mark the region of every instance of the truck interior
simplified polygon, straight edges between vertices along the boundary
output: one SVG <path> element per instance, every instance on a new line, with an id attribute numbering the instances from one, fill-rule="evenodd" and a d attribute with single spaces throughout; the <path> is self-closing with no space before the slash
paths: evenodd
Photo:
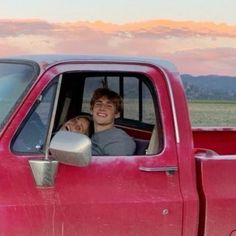
<path id="1" fill-rule="evenodd" d="M 100 72 L 86 73 L 78 73 L 65 73 L 63 76 L 55 124 L 55 130 L 68 120 L 82 113 L 90 113 L 90 100 L 95 89 L 101 87 L 106 87 L 115 91 L 122 96 L 124 103 L 124 110 L 115 121 L 115 126 L 124 130 L 131 136 L 133 137 L 136 143 L 136 148 L 135 155 L 145 155 L 148 148 L 149 148 L 148 154 L 154 154 L 154 147 L 149 147 L 149 144 L 150 139 L 156 139 L 157 135 L 156 129 L 157 125 L 155 125 L 158 121 L 158 127 L 161 127 L 159 117 L 155 116 L 155 105 L 156 101 L 155 94 L 149 80 L 145 76 L 138 74 Z M 158 151 L 156 146 L 155 148 L 155 153 Z"/>
<path id="2" fill-rule="evenodd" d="M 90 99 L 95 88 L 106 87 L 117 92 L 123 98 L 124 106 L 123 111 L 115 121 L 115 126 L 122 129 L 135 139 L 136 145 L 136 150 L 134 155 L 142 155 L 155 154 L 161 151 L 163 143 L 161 120 L 158 109 L 158 99 L 155 94 L 154 87 L 146 76 L 137 73 L 91 72 L 67 72 L 62 75 L 60 90 L 54 124 L 53 133 L 56 133 L 65 122 L 83 113 L 90 113 Z M 20 128 L 16 133 L 11 146 L 12 150 L 17 153 L 34 152 L 39 152 L 43 150 L 43 146 L 45 142 L 45 137 L 51 111 L 58 78 L 57 77 L 49 84 L 29 113 Z M 34 130 L 34 138 L 28 134 L 30 130 Z"/>

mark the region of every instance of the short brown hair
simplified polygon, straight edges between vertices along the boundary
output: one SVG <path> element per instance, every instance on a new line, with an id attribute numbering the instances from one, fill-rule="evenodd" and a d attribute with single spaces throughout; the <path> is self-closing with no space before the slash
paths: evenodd
<path id="1" fill-rule="evenodd" d="M 107 88 L 99 88 L 95 90 L 91 99 L 90 104 L 91 109 L 93 109 L 95 102 L 102 97 L 106 97 L 109 100 L 114 104 L 116 109 L 116 113 L 118 113 L 122 112 L 123 108 L 123 101 L 120 95 L 112 90 L 111 90 Z"/>

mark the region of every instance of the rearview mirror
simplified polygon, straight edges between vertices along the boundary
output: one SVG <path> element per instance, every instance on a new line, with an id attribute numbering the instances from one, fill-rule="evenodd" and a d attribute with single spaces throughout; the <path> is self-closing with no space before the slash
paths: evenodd
<path id="1" fill-rule="evenodd" d="M 89 137 L 83 134 L 79 133 L 64 131 L 58 131 L 52 139 L 50 143 L 49 149 L 50 155 L 51 153 L 52 158 L 62 163 L 75 166 L 86 166 L 90 163 L 91 157 L 91 141 Z"/>

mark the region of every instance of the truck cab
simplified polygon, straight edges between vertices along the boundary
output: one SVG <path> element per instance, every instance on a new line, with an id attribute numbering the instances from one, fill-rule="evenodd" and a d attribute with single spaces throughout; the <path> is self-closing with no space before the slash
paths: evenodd
<path id="1" fill-rule="evenodd" d="M 232 197 L 234 157 L 221 160 L 216 153 L 206 157 L 205 147 L 195 155 L 193 137 L 185 95 L 179 74 L 174 65 L 166 61 L 148 58 L 96 56 L 54 55 L 34 55 L 0 60 L 0 100 L 2 109 L 0 116 L 1 127 L 0 140 L 0 185 L 3 191 L 0 196 L 0 227 L 2 235 L 152 235 L 195 235 L 199 233 L 207 235 L 222 235 L 223 229 L 220 225 L 214 229 L 212 218 L 220 216 L 216 206 L 222 207 L 221 200 L 228 206 L 229 199 L 222 198 L 222 191 L 217 191 L 217 185 L 212 185 L 212 177 L 220 187 L 223 181 L 231 181 L 230 185 L 225 184 L 224 192 L 231 191 L 227 194 Z M 90 138 L 83 135 L 61 130 L 61 126 L 68 120 L 82 113 L 90 113 L 90 101 L 93 91 L 100 87 L 108 87 L 121 95 L 124 102 L 124 109 L 115 122 L 115 126 L 127 132 L 136 142 L 135 154 L 128 156 L 92 156 Z M 223 164 L 225 169 L 229 170 L 222 181 L 216 171 Z M 231 201 L 231 209 L 227 215 L 235 218 L 236 214 L 235 198 Z M 233 224 L 227 224 L 227 232 L 235 230 Z M 213 196 L 219 196 L 212 201 Z"/>

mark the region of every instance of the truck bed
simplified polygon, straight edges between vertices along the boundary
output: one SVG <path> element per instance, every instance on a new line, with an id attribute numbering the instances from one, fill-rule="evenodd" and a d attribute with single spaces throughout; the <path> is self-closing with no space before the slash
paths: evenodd
<path id="1" fill-rule="evenodd" d="M 197 183 L 199 195 L 200 203 L 199 230 L 199 235 L 212 235 L 216 236 L 229 235 L 235 235 L 236 231 L 236 190 L 235 185 L 236 179 L 235 175 L 236 171 L 236 159 L 235 155 L 208 155 L 199 152 L 195 155 L 197 175 Z"/>
<path id="2" fill-rule="evenodd" d="M 221 155 L 231 155 L 236 154 L 236 128 L 207 128 L 203 127 L 205 128 L 193 128 L 192 130 L 194 143 L 194 147 L 197 148 L 201 148 L 208 149 L 212 150 Z"/>

